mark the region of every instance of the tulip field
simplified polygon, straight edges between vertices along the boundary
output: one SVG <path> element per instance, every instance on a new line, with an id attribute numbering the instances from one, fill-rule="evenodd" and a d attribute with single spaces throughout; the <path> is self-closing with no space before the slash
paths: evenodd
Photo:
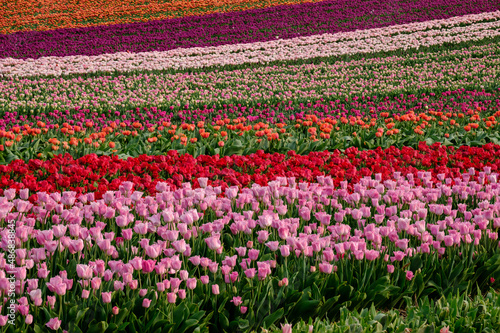
<path id="1" fill-rule="evenodd" d="M 500 2 L 496 0 L 265 0 L 59 1 L 47 0 L 42 3 L 17 0 L 0 5 L 0 111 L 0 333 L 48 332 L 91 333 L 133 332 L 172 333 L 317 333 L 330 332 L 445 333 L 500 332 Z"/>

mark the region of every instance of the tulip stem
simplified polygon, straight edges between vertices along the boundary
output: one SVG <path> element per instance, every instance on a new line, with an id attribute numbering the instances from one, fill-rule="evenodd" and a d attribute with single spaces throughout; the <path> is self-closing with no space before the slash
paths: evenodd
<path id="1" fill-rule="evenodd" d="M 59 295 L 60 304 L 59 305 L 59 320 L 62 320 L 62 310 L 63 296 L 61 295 Z"/>

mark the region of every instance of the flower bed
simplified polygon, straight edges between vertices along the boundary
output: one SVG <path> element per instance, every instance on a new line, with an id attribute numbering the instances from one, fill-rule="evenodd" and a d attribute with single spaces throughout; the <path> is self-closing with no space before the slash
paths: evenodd
<path id="1" fill-rule="evenodd" d="M 500 146 L 490 144 L 476 148 L 464 146 L 458 149 L 436 145 L 428 146 L 424 142 L 415 149 L 406 147 L 401 149 L 392 148 L 360 151 L 354 147 L 343 152 L 316 152 L 305 155 L 298 155 L 292 151 L 287 154 L 267 154 L 262 151 L 246 156 L 233 155 L 222 158 L 218 156 L 199 156 L 195 158 L 187 154 L 180 155 L 174 150 L 162 156 L 143 156 L 122 160 L 116 157 L 88 155 L 76 160 L 69 155 L 55 157 L 49 160 L 14 161 L 7 165 L 0 165 L 0 192 L 9 188 L 28 189 L 32 192 L 44 191 L 49 193 L 63 191 L 74 191 L 78 193 L 95 192 L 95 197 L 99 199 L 108 190 L 117 190 L 124 181 L 132 181 L 136 189 L 154 194 L 157 183 L 164 181 L 173 189 L 180 188 L 185 180 L 191 182 L 194 189 L 199 186 L 198 177 L 207 178 L 208 184 L 224 189 L 231 186 L 248 187 L 255 183 L 264 186 L 280 177 L 295 177 L 297 181 L 314 182 L 318 176 L 330 176 L 337 188 L 343 181 L 347 181 L 349 190 L 365 176 L 381 174 L 383 180 L 389 179 L 394 172 L 399 172 L 403 175 L 412 174 L 419 185 L 418 175 L 425 171 L 431 173 L 433 181 L 438 181 L 437 175 L 442 173 L 447 177 L 454 178 L 474 167 L 487 167 L 494 171 L 500 170 Z"/>
<path id="2" fill-rule="evenodd" d="M 74 332 L 170 332 L 309 332 L 490 332 L 499 331 L 500 225 L 500 67 L 499 2 L 490 0 L 379 1 L 251 0 L 161 1 L 156 4 L 106 2 L 64 4 L 46 0 L 41 7 L 15 2 L 3 5 L 6 17 L 0 19 L 0 41 L 0 298 L 0 331 L 9 333 Z"/>
<path id="3" fill-rule="evenodd" d="M 104 54 L 89 57 L 85 55 L 58 57 L 43 57 L 35 60 L 31 59 L 25 60 L 8 58 L 0 59 L 0 75 L 23 77 L 51 75 L 85 74 L 95 72 L 118 72 L 175 69 L 197 68 L 254 63 L 267 63 L 277 61 L 301 60 L 314 58 L 394 51 L 441 45 L 447 43 L 465 43 L 480 39 L 500 37 L 500 11 L 493 12 L 462 16 L 445 19 L 391 26 L 382 28 L 332 34 L 315 35 L 275 41 L 227 45 L 212 47 L 181 48 L 161 52 L 155 51 L 135 53 L 125 52 Z"/>
<path id="4" fill-rule="evenodd" d="M 328 0 L 294 5 L 280 6 L 229 13 L 215 13 L 210 15 L 186 17 L 160 21 L 154 20 L 149 22 L 71 29 L 59 29 L 51 31 L 26 31 L 0 37 L 0 57 L 27 58 L 37 58 L 45 56 L 95 55 L 128 51 L 132 52 L 161 51 L 182 48 L 256 42 L 276 40 L 276 36 L 283 39 L 320 34 L 342 32 L 384 27 L 392 25 L 426 21 L 500 10 L 500 6 L 495 0 L 471 0 L 465 5 L 461 0 L 389 1 L 382 1 L 367 0 L 354 2 L 346 0 Z M 193 9 L 200 9 L 199 1 L 191 2 L 176 1 L 178 6 L 195 5 Z M 252 2 L 256 5 L 262 6 L 279 4 L 285 2 L 273 0 L 269 2 Z M 18 30 L 23 24 L 15 24 L 13 19 L 4 22 L 11 24 Z M 116 23 L 128 21 L 120 11 L 121 22 L 114 17 Z M 77 21 L 73 27 L 88 25 Z"/>
<path id="5" fill-rule="evenodd" d="M 33 3 L 20 4 L 15 2 L 5 4 L 5 12 L 8 16 L 2 17 L 0 21 L 0 33 L 4 34 L 19 31 L 28 30 L 43 31 L 57 29 L 76 28 L 98 26 L 104 26 L 135 22 L 141 22 L 176 17 L 181 17 L 211 13 L 229 12 L 257 8 L 263 8 L 286 4 L 307 3 L 315 0 L 275 0 L 266 2 L 251 0 L 226 0 L 222 1 L 206 0 L 193 0 L 188 2 L 180 0 L 176 0 L 151 4 L 142 0 L 124 1 L 120 0 L 108 1 L 94 0 L 90 1 L 86 0 L 73 3 L 62 3 L 52 0 L 44 1 L 44 6 L 37 6 Z M 484 4 L 480 1 L 479 8 L 483 8 Z"/>
<path id="6" fill-rule="evenodd" d="M 108 191 L 97 201 L 93 193 L 77 196 L 76 192 L 38 193 L 35 204 L 28 202 L 29 190 L 6 190 L 2 198 L 1 221 L 16 221 L 16 268 L 11 268 L 5 256 L 1 261 L 6 273 L 15 275 L 19 300 L 17 325 L 80 330 L 127 327 L 131 330 L 155 330 L 163 326 L 181 332 L 195 325 L 202 328 L 247 329 L 270 325 L 285 317 L 294 322 L 310 318 L 337 317 L 339 308 L 359 309 L 368 305 L 393 307 L 404 302 L 404 297 L 414 298 L 468 291 L 471 282 L 484 289 L 500 276 L 498 230 L 500 226 L 498 174 L 488 169 L 478 173 L 473 170 L 454 179 L 438 174 L 439 182 L 433 182 L 431 172 L 420 173 L 421 186 L 417 186 L 413 176 L 402 177 L 398 171 L 389 179 L 365 177 L 349 192 L 345 182 L 340 189 L 334 187 L 331 177 L 319 177 L 317 183 L 298 183 L 292 178 L 280 177 L 264 186 L 254 185 L 250 188 L 229 187 L 223 192 L 198 178 L 201 188 L 192 189 L 190 182 L 173 192 L 166 183 L 157 183 L 155 196 L 143 197 L 143 192 L 133 191 L 134 182 L 123 182 L 117 191 Z M 8 288 L 8 278 L 0 277 L 2 289 Z M 2 232 L 4 238 L 9 231 L 6 227 Z M 2 241 L 2 249 L 7 250 L 7 243 Z"/>
<path id="7" fill-rule="evenodd" d="M 158 73 L 142 72 L 81 78 L 22 78 L 14 77 L 0 81 L 0 93 L 6 97 L 0 100 L 0 109 L 26 114 L 71 109 L 92 109 L 99 113 L 110 110 L 120 112 L 143 106 L 164 108 L 187 105 L 198 108 L 204 105 L 215 105 L 215 109 L 229 104 L 256 107 L 258 103 L 269 105 L 288 100 L 305 103 L 322 98 L 326 100 L 344 99 L 349 96 L 386 95 L 404 93 L 444 92 L 465 88 L 469 90 L 487 87 L 490 91 L 497 89 L 499 61 L 497 57 L 489 56 L 498 52 L 499 43 L 493 42 L 485 45 L 472 44 L 457 50 L 441 50 L 411 54 L 394 55 L 374 58 L 329 63 L 293 64 L 228 70 L 186 73 Z"/>

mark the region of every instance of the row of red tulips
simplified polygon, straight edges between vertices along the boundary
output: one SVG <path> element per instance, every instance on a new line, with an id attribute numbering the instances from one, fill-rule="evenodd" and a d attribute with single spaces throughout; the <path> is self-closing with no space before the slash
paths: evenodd
<path id="1" fill-rule="evenodd" d="M 395 172 L 417 176 L 424 171 L 430 171 L 435 182 L 438 174 L 443 174 L 447 177 L 456 177 L 472 167 L 479 168 L 487 167 L 494 171 L 500 169 L 500 146 L 492 144 L 476 147 L 463 146 L 459 148 L 441 146 L 438 142 L 430 146 L 421 141 L 417 149 L 407 147 L 369 150 L 362 151 L 352 147 L 342 152 L 338 150 L 331 152 L 312 152 L 304 156 L 299 155 L 292 151 L 285 154 L 267 154 L 262 151 L 246 156 L 235 155 L 222 157 L 202 155 L 195 158 L 188 154 L 181 155 L 176 151 L 170 151 L 162 156 L 151 156 L 143 155 L 136 158 L 120 159 L 116 156 L 98 156 L 92 153 L 76 160 L 67 153 L 45 161 L 36 159 L 28 161 L 16 160 L 7 165 L 0 165 L 0 196 L 6 188 L 26 188 L 33 192 L 41 191 L 50 192 L 69 190 L 79 193 L 96 192 L 97 198 L 109 190 L 117 190 L 124 181 L 132 181 L 136 189 L 154 194 L 157 182 L 165 181 L 173 188 L 179 188 L 184 181 L 190 181 L 194 188 L 199 187 L 198 178 L 207 178 L 209 185 L 222 187 L 235 186 L 246 187 L 253 183 L 264 185 L 278 177 L 295 177 L 297 181 L 314 182 L 317 176 L 330 175 L 337 187 L 343 181 L 348 181 L 351 189 L 362 177 L 379 173 L 383 179 L 388 179 Z"/>

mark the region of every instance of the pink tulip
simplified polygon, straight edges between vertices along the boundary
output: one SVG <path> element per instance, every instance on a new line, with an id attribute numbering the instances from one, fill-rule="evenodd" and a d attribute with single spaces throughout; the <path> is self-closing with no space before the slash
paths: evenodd
<path id="1" fill-rule="evenodd" d="M 54 296 L 47 296 L 47 303 L 51 308 L 52 309 L 54 308 L 56 301 L 56 297 Z"/>
<path id="2" fill-rule="evenodd" d="M 219 290 L 219 285 L 215 284 L 213 285 L 212 286 L 212 292 L 214 295 L 218 295 L 220 293 Z"/>
<path id="3" fill-rule="evenodd" d="M 87 265 L 78 264 L 76 268 L 77 274 L 79 278 L 84 279 L 91 279 L 93 273 L 92 268 Z"/>
<path id="4" fill-rule="evenodd" d="M 320 263 L 319 265 L 319 269 L 321 273 L 331 274 L 332 273 L 333 265 L 332 265 L 328 263 Z"/>
<path id="5" fill-rule="evenodd" d="M 290 249 L 289 245 L 281 245 L 280 248 L 281 255 L 286 258 L 287 257 L 290 255 Z"/>
<path id="6" fill-rule="evenodd" d="M 50 291 L 53 292 L 57 293 L 59 295 L 65 295 L 66 293 L 67 286 L 64 282 L 62 278 L 59 276 L 57 276 L 50 279 L 50 282 L 46 283 L 47 286 Z"/>
<path id="7" fill-rule="evenodd" d="M 91 288 L 95 290 L 100 288 L 101 283 L 101 279 L 97 277 L 96 277 L 91 280 Z"/>
<path id="8" fill-rule="evenodd" d="M 142 306 L 145 308 L 149 308 L 150 304 L 151 304 L 151 300 L 145 298 L 143 301 Z"/>
<path id="9" fill-rule="evenodd" d="M 252 279 L 255 277 L 256 273 L 256 269 L 254 268 L 249 268 L 251 269 L 246 269 L 244 272 L 246 277 Z"/>
<path id="10" fill-rule="evenodd" d="M 153 271 L 155 267 L 156 263 L 156 261 L 149 259 L 151 260 L 143 260 L 142 263 L 142 271 L 145 273 L 149 273 Z"/>
<path id="11" fill-rule="evenodd" d="M 242 304 L 243 302 L 242 303 L 242 298 L 240 296 L 236 296 L 229 302 L 231 302 L 236 306 L 238 306 Z"/>
<path id="12" fill-rule="evenodd" d="M 40 289 L 36 289 L 29 292 L 29 293 L 31 300 L 34 302 L 35 306 L 41 306 L 43 301 L 42 298 L 42 293 Z"/>
<path id="13" fill-rule="evenodd" d="M 279 287 L 288 286 L 288 282 L 289 283 L 287 278 L 284 278 L 278 282 L 278 285 Z"/>
<path id="14" fill-rule="evenodd" d="M 154 245 L 152 246 L 147 246 L 145 250 L 147 256 L 148 256 L 153 259 L 158 257 L 161 252 L 159 245 Z"/>
<path id="15" fill-rule="evenodd" d="M 177 294 L 174 292 L 170 292 L 172 293 L 167 293 L 167 299 L 168 303 L 173 304 L 176 302 Z"/>
<path id="16" fill-rule="evenodd" d="M 218 236 L 211 236 L 213 237 L 205 238 L 205 241 L 209 249 L 214 250 L 216 250 L 222 246 L 220 240 Z"/>
<path id="17" fill-rule="evenodd" d="M 123 229 L 121 230 L 123 238 L 126 240 L 131 240 L 133 236 L 133 230 L 131 229 Z"/>
<path id="18" fill-rule="evenodd" d="M 299 209 L 299 217 L 306 221 L 309 221 L 311 218 L 310 213 L 311 213 L 310 209 L 306 207 L 303 207 Z"/>
<path id="19" fill-rule="evenodd" d="M 28 314 L 25 319 L 25 323 L 28 325 L 31 325 L 33 321 L 33 316 L 30 314 Z"/>
<path id="20" fill-rule="evenodd" d="M 195 278 L 189 278 L 188 280 L 187 278 L 186 284 L 187 288 L 191 290 L 195 289 L 197 284 L 197 279 Z"/>
<path id="21" fill-rule="evenodd" d="M 115 291 L 122 290 L 123 292 L 125 285 L 123 282 L 119 281 L 114 281 L 113 283 L 113 287 Z"/>
<path id="22" fill-rule="evenodd" d="M 250 260 L 254 261 L 258 259 L 259 253 L 261 251 L 254 249 L 250 249 L 248 252 L 248 258 L 250 258 Z"/>
<path id="23" fill-rule="evenodd" d="M 282 333 L 292 333 L 292 325 L 290 324 L 281 324 L 282 329 Z"/>
<path id="24" fill-rule="evenodd" d="M 279 246 L 279 242 L 277 241 L 273 241 L 271 242 L 267 242 L 265 245 L 273 252 L 277 250 Z"/>
<path id="25" fill-rule="evenodd" d="M 203 276 L 201 276 L 200 279 L 201 282 L 206 285 L 207 283 L 208 285 L 209 280 L 209 276 L 205 275 Z"/>
<path id="26" fill-rule="evenodd" d="M 366 250 L 365 252 L 365 256 L 367 260 L 372 261 L 378 258 L 380 254 L 379 251 L 373 250 Z"/>
<path id="27" fill-rule="evenodd" d="M 59 329 L 61 325 L 62 321 L 58 319 L 58 317 L 54 318 L 51 318 L 48 323 L 45 324 L 48 328 L 55 331 Z"/>
<path id="28" fill-rule="evenodd" d="M 112 292 L 102 292 L 102 299 L 103 303 L 111 303 L 112 296 Z"/>

